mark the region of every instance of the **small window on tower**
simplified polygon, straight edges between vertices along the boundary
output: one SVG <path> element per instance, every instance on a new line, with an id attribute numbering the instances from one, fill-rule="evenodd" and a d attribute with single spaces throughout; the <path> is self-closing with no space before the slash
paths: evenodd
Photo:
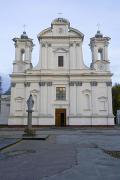
<path id="1" fill-rule="evenodd" d="M 21 51 L 21 58 L 23 62 L 25 59 L 25 50 L 23 48 Z"/>
<path id="2" fill-rule="evenodd" d="M 63 56 L 58 56 L 58 67 L 63 67 Z"/>
<path id="3" fill-rule="evenodd" d="M 101 48 L 99 49 L 98 50 L 98 60 L 103 60 L 103 49 Z"/>

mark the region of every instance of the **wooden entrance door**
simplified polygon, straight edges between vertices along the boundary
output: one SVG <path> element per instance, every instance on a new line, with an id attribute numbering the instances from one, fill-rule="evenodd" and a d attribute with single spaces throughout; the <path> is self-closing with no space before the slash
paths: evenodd
<path id="1" fill-rule="evenodd" d="M 61 127 L 66 126 L 66 109 L 56 109 L 55 112 L 55 124 L 57 127 Z"/>

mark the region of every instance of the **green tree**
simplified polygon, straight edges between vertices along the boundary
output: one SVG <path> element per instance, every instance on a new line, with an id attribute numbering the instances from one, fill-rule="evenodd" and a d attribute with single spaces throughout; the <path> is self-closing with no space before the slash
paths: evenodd
<path id="1" fill-rule="evenodd" d="M 120 108 L 120 84 L 118 84 L 116 83 L 112 88 L 112 99 L 113 109 L 113 113 L 115 117 L 115 124 L 116 122 L 116 118 L 117 110 L 119 110 Z"/>

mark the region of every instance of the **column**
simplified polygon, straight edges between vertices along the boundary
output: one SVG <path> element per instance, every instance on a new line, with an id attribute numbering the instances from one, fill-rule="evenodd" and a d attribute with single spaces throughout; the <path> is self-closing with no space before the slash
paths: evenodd
<path id="1" fill-rule="evenodd" d="M 76 110 L 77 112 L 75 113 L 80 114 L 82 113 L 82 104 L 81 106 L 82 102 L 82 93 L 81 88 L 82 87 L 78 86 L 76 88 L 76 105 L 77 103 L 76 107 L 77 105 Z"/>
<path id="2" fill-rule="evenodd" d="M 76 47 L 77 49 L 77 53 L 76 54 L 77 58 L 76 56 L 77 61 L 76 65 L 76 69 L 83 69 L 84 68 L 83 57 L 82 48 L 82 44 L 78 44 L 80 45 Z"/>
<path id="3" fill-rule="evenodd" d="M 52 113 L 52 86 L 47 86 L 47 113 L 51 115 Z"/>
<path id="4" fill-rule="evenodd" d="M 78 43 L 76 46 L 76 69 L 80 69 L 81 65 L 80 60 L 80 48 Z"/>
<path id="5" fill-rule="evenodd" d="M 104 60 L 107 60 L 108 62 L 108 47 L 109 46 L 105 45 L 104 50 Z"/>
<path id="6" fill-rule="evenodd" d="M 44 57 L 45 55 L 44 64 L 44 69 L 47 69 L 48 57 L 48 44 L 46 42 L 45 48 L 45 52 Z"/>
<path id="7" fill-rule="evenodd" d="M 96 85 L 97 87 L 97 82 L 91 82 L 91 104 L 92 114 L 95 115 L 97 114 L 97 109 L 96 98 L 96 93 L 97 89 Z"/>
<path id="8" fill-rule="evenodd" d="M 51 44 L 49 44 L 48 47 L 48 52 L 47 65 L 47 69 L 52 69 L 52 60 L 53 62 L 52 55 L 52 51 Z"/>
<path id="9" fill-rule="evenodd" d="M 41 63 L 41 69 L 45 69 L 45 58 L 46 60 L 45 53 L 45 48 L 46 50 L 45 44 L 42 44 L 41 51 L 41 61 L 40 59 Z"/>
<path id="10" fill-rule="evenodd" d="M 92 44 L 91 46 L 92 56 L 92 63 L 95 63 L 96 60 L 98 60 L 98 47 L 97 49 L 96 45 Z"/>
<path id="11" fill-rule="evenodd" d="M 25 54 L 25 60 L 30 62 L 31 61 L 30 52 L 30 48 L 28 47 L 26 47 Z"/>
<path id="12" fill-rule="evenodd" d="M 112 97 L 111 86 L 107 86 L 107 90 L 108 98 L 108 117 L 109 115 L 109 114 L 113 114 L 112 103 Z"/>
<path id="13" fill-rule="evenodd" d="M 71 115 L 75 115 L 76 113 L 76 87 L 74 86 L 70 86 L 70 113 Z"/>
<path id="14" fill-rule="evenodd" d="M 74 61 L 73 52 L 73 44 L 71 42 L 70 46 L 70 50 L 69 61 L 69 68 L 72 69 L 73 69 L 74 65 L 73 66 Z"/>
<path id="15" fill-rule="evenodd" d="M 47 112 L 47 102 L 48 104 L 47 99 L 47 86 L 41 86 L 41 104 L 40 102 L 41 110 L 41 114 L 46 114 Z"/>

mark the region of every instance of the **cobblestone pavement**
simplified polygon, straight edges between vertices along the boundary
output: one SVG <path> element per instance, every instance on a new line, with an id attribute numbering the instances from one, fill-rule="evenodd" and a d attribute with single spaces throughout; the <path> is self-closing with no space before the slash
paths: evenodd
<path id="1" fill-rule="evenodd" d="M 89 129 L 85 130 L 73 129 L 64 129 L 60 130 L 56 129 L 49 129 L 45 130 L 43 129 L 36 132 L 40 135 L 46 134 L 50 136 L 45 141 L 35 140 L 23 140 L 18 143 L 0 151 L 0 180 L 55 180 L 109 180 L 120 180 L 120 154 L 115 157 L 111 156 L 107 151 L 112 152 L 120 152 L 120 133 L 119 129 L 112 129 L 108 130 L 104 129 Z M 5 139 L 9 136 L 14 138 L 22 135 L 22 131 L 14 131 L 14 132 L 5 130 L 7 131 L 0 131 L 0 136 Z"/>

